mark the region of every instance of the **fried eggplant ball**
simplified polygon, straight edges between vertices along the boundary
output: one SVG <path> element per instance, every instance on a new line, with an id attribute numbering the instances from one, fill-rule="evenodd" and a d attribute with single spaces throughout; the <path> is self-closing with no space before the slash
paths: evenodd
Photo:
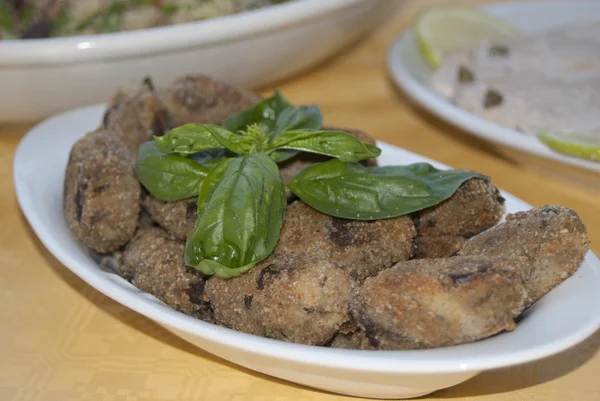
<path id="1" fill-rule="evenodd" d="M 324 257 L 341 266 L 354 280 L 361 281 L 370 276 L 374 275 L 398 262 L 407 260 L 411 257 L 414 239 L 416 232 L 412 220 L 407 216 L 371 221 L 361 221 L 341 219 L 326 215 L 317 211 L 301 201 L 295 201 L 287 207 L 286 214 L 279 241 L 274 251 L 276 253 L 307 253 Z"/>
<path id="2" fill-rule="evenodd" d="M 184 199 L 170 202 L 162 201 L 147 193 L 143 199 L 142 204 L 151 216 L 153 220 L 175 238 L 185 241 L 189 233 L 194 229 L 197 218 L 197 198 Z"/>
<path id="3" fill-rule="evenodd" d="M 212 315 L 209 304 L 203 299 L 204 295 L 205 278 L 202 273 L 184 265 L 184 243 L 180 241 L 171 239 L 165 231 L 156 227 L 140 229 L 124 250 L 120 270 L 121 274 L 139 289 L 153 295 L 175 309 L 189 315 L 208 321 L 212 321 Z"/>
<path id="4" fill-rule="evenodd" d="M 366 336 L 364 336 L 364 333 L 359 331 L 360 332 L 348 333 L 339 333 L 335 335 L 335 336 L 329 345 L 329 347 L 333 348 L 348 349 L 362 349 L 363 342 L 366 342 Z"/>
<path id="5" fill-rule="evenodd" d="M 498 223 L 504 211 L 504 200 L 501 196 L 499 190 L 487 179 L 474 178 L 463 183 L 451 197 L 438 205 L 417 212 L 414 216 L 414 220 L 417 231 L 415 258 L 439 258 L 451 256 L 460 250 L 468 238 Z"/>
<path id="6" fill-rule="evenodd" d="M 119 136 L 127 145 L 134 155 L 137 155 L 138 146 L 146 142 L 152 140 L 154 136 L 163 136 L 172 126 L 172 121 L 151 81 L 146 80 L 137 92 L 118 91 L 112 98 L 110 107 L 104 114 L 103 125 L 106 130 Z"/>
<path id="7" fill-rule="evenodd" d="M 327 345 L 332 348 L 351 349 L 376 350 L 377 349 L 370 345 L 369 341 L 364 331 L 360 330 L 352 320 L 343 325 L 335 336 Z"/>
<path id="8" fill-rule="evenodd" d="M 482 233 L 469 240 L 458 254 L 463 255 L 474 255 L 488 257 L 502 257 L 521 261 L 523 268 L 522 273 L 528 293 L 528 300 L 527 305 L 532 304 L 574 273 L 579 267 L 588 249 L 589 242 L 585 226 L 575 211 L 564 207 L 549 205 L 531 210 L 508 215 L 505 222 Z"/>
<path id="9" fill-rule="evenodd" d="M 187 75 L 178 79 L 168 88 L 161 91 L 161 97 L 173 118 L 174 127 L 189 123 L 207 124 L 207 123 L 220 125 L 230 116 L 248 108 L 262 100 L 258 95 L 203 75 Z"/>
<path id="10" fill-rule="evenodd" d="M 286 185 L 299 173 L 305 168 L 313 164 L 330 160 L 330 158 L 325 156 L 307 153 L 302 153 L 286 161 L 279 164 L 279 166 L 283 181 Z M 361 130 L 335 127 L 328 126 L 324 126 L 323 130 L 339 130 L 347 132 L 353 135 L 362 142 L 365 142 L 376 146 L 376 140 L 372 137 Z M 377 159 L 369 159 L 361 163 L 367 166 L 377 166 Z"/>
<path id="11" fill-rule="evenodd" d="M 234 278 L 225 279 L 214 276 L 206 282 L 205 293 L 213 308 L 216 321 L 228 327 L 248 333 L 277 339 L 290 342 L 314 345 L 322 345 L 331 339 L 343 324 L 349 320 L 349 306 L 352 282 L 346 273 L 329 260 L 306 254 L 279 254 L 270 256 L 246 273 Z"/>
<path id="12" fill-rule="evenodd" d="M 372 278 L 368 278 L 354 296 L 352 303 L 352 313 L 359 326 L 365 333 L 371 346 L 383 350 L 403 350 L 433 348 L 473 342 L 516 327 L 514 319 L 524 308 L 527 295 L 519 270 L 523 268 L 517 260 L 457 256 L 449 258 L 414 260 L 400 263 Z"/>
<path id="13" fill-rule="evenodd" d="M 140 210 L 140 186 L 134 174 L 132 166 L 132 156 L 125 143 L 115 136 L 101 130 L 97 130 L 84 136 L 72 147 L 66 170 L 63 205 L 65 215 L 70 229 L 80 241 L 100 254 L 113 252 L 125 245 L 134 235 L 137 227 Z"/>

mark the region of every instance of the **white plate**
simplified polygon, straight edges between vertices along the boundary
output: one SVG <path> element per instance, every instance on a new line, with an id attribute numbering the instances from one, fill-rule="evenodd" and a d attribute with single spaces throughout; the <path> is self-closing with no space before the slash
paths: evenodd
<path id="1" fill-rule="evenodd" d="M 589 174 L 589 183 L 600 185 L 600 175 L 582 171 L 583 168 L 600 174 L 600 163 L 561 154 L 550 149 L 533 136 L 529 136 L 487 121 L 459 108 L 434 92 L 425 84 L 432 71 L 420 53 L 415 43 L 414 32 L 411 28 L 392 44 L 388 56 L 388 66 L 394 80 L 407 95 L 423 107 L 443 119 L 479 137 L 503 146 L 499 150 L 516 149 L 520 153 L 508 152 L 510 156 L 516 157 L 527 164 L 531 162 L 541 169 L 553 169 L 548 163 L 523 157 L 523 153 L 529 153 L 544 158 L 578 167 L 573 175 Z M 568 24 L 596 20 L 600 21 L 600 1 L 559 1 L 557 2 L 520 2 L 490 5 L 481 8 L 486 11 L 513 24 L 524 34 L 531 34 L 544 31 Z M 556 163 L 551 163 L 560 166 L 552 171 L 557 174 L 561 174 L 560 165 Z"/>
<path id="2" fill-rule="evenodd" d="M 402 4 L 401 0 L 297 0 L 256 10 L 197 22 L 120 33 L 32 40 L 0 41 L 0 90 L 3 100 L 0 104 L 0 123 L 39 121 L 50 116 L 79 106 L 108 101 L 116 85 L 127 84 L 132 80 L 138 81 L 145 75 L 151 75 L 158 86 L 167 86 L 176 78 L 188 73 L 202 73 L 241 87 L 254 88 L 285 78 L 311 67 L 340 50 L 378 26 L 390 14 L 390 10 Z"/>
<path id="3" fill-rule="evenodd" d="M 593 333 L 600 325 L 600 261 L 590 251 L 577 272 L 531 308 L 515 331 L 470 344 L 429 350 L 409 351 L 374 351 L 334 349 L 288 343 L 241 333 L 198 320 L 171 309 L 150 295 L 143 293 L 119 276 L 102 270 L 90 257 L 82 245 L 70 234 L 62 210 L 64 172 L 71 146 L 88 131 L 94 129 L 101 119 L 104 108 L 99 105 L 79 109 L 51 118 L 32 129 L 20 143 L 14 161 L 14 180 L 19 203 L 28 221 L 43 244 L 69 269 L 99 291 L 151 319 L 190 342 L 213 354 L 253 370 L 312 387 L 350 395 L 377 398 L 398 398 L 413 397 L 458 384 L 485 370 L 518 364 L 548 356 L 572 346 Z M 426 161 L 440 167 L 444 166 L 423 157 L 389 145 L 382 144 L 381 164 L 401 164 Z M 508 212 L 527 210 L 531 206 L 504 192 Z"/>

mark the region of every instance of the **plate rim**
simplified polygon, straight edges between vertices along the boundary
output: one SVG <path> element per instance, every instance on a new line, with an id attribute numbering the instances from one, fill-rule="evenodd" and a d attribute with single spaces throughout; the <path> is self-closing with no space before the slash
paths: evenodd
<path id="1" fill-rule="evenodd" d="M 95 263 L 77 264 L 71 254 L 52 241 L 47 229 L 40 221 L 39 215 L 32 206 L 33 202 L 27 194 L 26 183 L 20 179 L 20 165 L 26 161 L 25 150 L 40 137 L 50 135 L 43 130 L 54 124 L 82 115 L 90 113 L 100 118 L 104 108 L 102 104 L 79 108 L 56 115 L 33 127 L 20 141 L 13 162 L 13 180 L 19 206 L 39 240 L 65 267 L 102 294 L 160 324 L 181 332 L 243 352 L 304 365 L 317 366 L 328 369 L 379 374 L 444 374 L 474 372 L 516 365 L 540 359 L 563 351 L 586 339 L 600 327 L 600 310 L 575 332 L 562 336 L 557 340 L 508 355 L 500 354 L 481 356 L 468 349 L 470 345 L 485 342 L 486 339 L 470 344 L 423 350 L 401 351 L 377 351 L 337 349 L 289 343 L 247 334 L 202 321 L 177 311 L 139 290 L 120 276 L 100 270 Z M 383 150 L 396 149 L 438 166 L 446 165 L 396 146 L 380 142 Z M 590 249 L 583 262 L 589 264 L 589 268 L 600 271 L 600 262 Z M 532 206 L 502 190 L 503 196 L 527 208 Z M 267 346 L 270 352 L 257 352 Z"/>
<path id="2" fill-rule="evenodd" d="M 600 162 L 595 162 L 573 156 L 566 155 L 552 150 L 542 143 L 536 137 L 526 135 L 514 130 L 486 120 L 454 105 L 418 81 L 404 65 L 403 49 L 408 41 L 414 41 L 414 29 L 412 25 L 403 32 L 394 38 L 387 51 L 387 69 L 394 82 L 408 97 L 433 114 L 456 127 L 465 131 L 469 134 L 487 141 L 550 160 L 594 172 L 600 173 Z M 552 1 L 493 3 L 477 7 L 488 12 L 501 12 L 506 9 L 539 7 L 544 8 L 549 6 L 556 7 L 597 7 L 600 11 L 600 2 L 591 0 L 578 0 L 576 1 Z"/>

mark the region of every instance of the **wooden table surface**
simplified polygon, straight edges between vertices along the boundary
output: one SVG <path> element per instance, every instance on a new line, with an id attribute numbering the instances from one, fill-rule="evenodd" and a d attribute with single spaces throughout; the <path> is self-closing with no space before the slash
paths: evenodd
<path id="1" fill-rule="evenodd" d="M 92 289 L 71 273 L 48 253 L 36 238 L 20 213 L 13 190 L 12 161 L 16 146 L 28 127 L 6 127 L 0 127 L 0 261 L 0 401 L 60 401 L 77 400 L 106 401 L 195 400 L 268 401 L 275 400 L 328 401 L 350 399 L 297 386 L 240 368 L 187 344 L 147 319 L 127 309 Z M 493 177 L 495 184 L 534 205 L 559 204 L 575 209 L 587 225 L 594 252 L 600 254 L 600 195 L 530 171 L 497 155 L 491 148 L 410 105 L 394 87 L 387 75 L 385 60 L 387 48 L 393 38 L 413 21 L 415 9 L 429 1 L 420 1 L 408 5 L 370 37 L 323 65 L 277 86 L 296 103 L 317 103 L 322 107 L 327 123 L 359 128 L 378 138 L 456 167 L 473 169 Z M 600 355 L 597 351 L 600 337 L 599 333 L 573 349 L 545 360 L 518 367 L 484 373 L 461 385 L 435 393 L 430 397 L 488 401 L 535 400 L 600 400 Z"/>

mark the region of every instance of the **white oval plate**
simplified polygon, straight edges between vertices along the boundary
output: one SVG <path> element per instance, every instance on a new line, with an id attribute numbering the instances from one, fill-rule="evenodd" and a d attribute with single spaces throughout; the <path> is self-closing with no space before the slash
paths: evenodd
<path id="1" fill-rule="evenodd" d="M 87 132 L 95 128 L 101 120 L 104 106 L 98 105 L 79 109 L 56 116 L 36 126 L 21 141 L 14 160 L 14 180 L 19 204 L 31 226 L 41 241 L 57 259 L 94 288 L 124 305 L 150 318 L 181 337 L 213 354 L 253 370 L 301 384 L 337 393 L 374 398 L 403 398 L 419 396 L 463 382 L 484 370 L 518 364 L 548 356 L 572 346 L 592 334 L 600 325 L 600 262 L 594 254 L 589 252 L 579 270 L 530 309 L 515 331 L 470 344 L 436 349 L 415 351 L 371 351 L 334 349 L 288 343 L 246 334 L 201 321 L 175 311 L 150 295 L 143 293 L 119 276 L 101 269 L 92 259 L 86 250 L 71 234 L 66 224 L 62 210 L 64 173 L 70 149 L 75 142 Z M 410 152 L 385 144 L 380 144 L 383 151 L 380 161 L 383 165 L 428 162 L 442 168 L 446 166 Z M 504 192 L 508 212 L 527 210 L 532 206 Z"/>
<path id="2" fill-rule="evenodd" d="M 485 120 L 457 107 L 430 89 L 426 84 L 428 78 L 432 71 L 416 46 L 413 29 L 409 29 L 393 43 L 388 54 L 388 66 L 393 79 L 404 92 L 417 103 L 439 117 L 481 138 L 498 144 L 542 157 L 600 173 L 600 163 L 561 154 L 550 149 L 536 138 Z M 559 1 L 557 2 L 522 2 L 488 5 L 482 9 L 513 24 L 524 34 L 532 34 L 549 30 L 568 24 L 596 20 L 600 23 L 600 1 Z M 594 175 L 599 184 L 600 176 Z"/>

